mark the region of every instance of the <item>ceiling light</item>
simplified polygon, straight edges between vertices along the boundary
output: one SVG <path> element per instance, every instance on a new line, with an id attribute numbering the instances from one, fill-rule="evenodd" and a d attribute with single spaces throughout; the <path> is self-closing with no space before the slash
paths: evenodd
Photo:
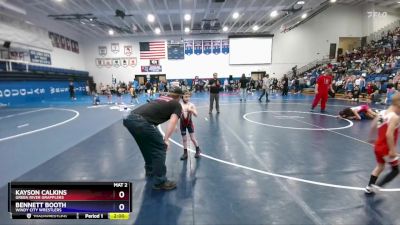
<path id="1" fill-rule="evenodd" d="M 224 26 L 223 29 L 224 32 L 228 31 L 228 27 L 226 26 Z"/>
<path id="2" fill-rule="evenodd" d="M 155 19 L 154 15 L 150 14 L 148 14 L 147 19 L 149 22 L 154 22 L 155 20 Z"/>
<path id="3" fill-rule="evenodd" d="M 184 17 L 185 21 L 190 21 L 191 17 L 191 15 L 189 14 L 185 14 Z"/>
<path id="4" fill-rule="evenodd" d="M 157 27 L 157 29 L 156 27 L 154 32 L 157 34 L 160 34 L 161 32 L 160 28 Z"/>
<path id="5" fill-rule="evenodd" d="M 271 12 L 270 16 L 273 17 L 274 17 L 278 16 L 278 12 L 276 10 L 272 12 Z"/>
<path id="6" fill-rule="evenodd" d="M 233 13 L 232 17 L 233 19 L 237 19 L 239 17 L 239 13 L 238 12 L 234 12 L 236 13 Z"/>
<path id="7" fill-rule="evenodd" d="M 185 27 L 184 31 L 185 33 L 189 33 L 190 32 L 190 28 L 189 27 Z"/>
<path id="8" fill-rule="evenodd" d="M 58 2 L 62 2 L 64 0 L 55 0 Z"/>
<path id="9" fill-rule="evenodd" d="M 256 31 L 260 28 L 258 27 L 260 26 L 254 25 L 252 29 L 254 30 L 252 31 Z"/>
<path id="10" fill-rule="evenodd" d="M 93 18 L 88 19 L 91 21 L 93 21 Z"/>
<path id="11" fill-rule="evenodd" d="M 337 1 L 335 0 L 330 0 L 331 3 L 335 3 Z"/>
<path id="12" fill-rule="evenodd" d="M 305 3 L 305 1 L 298 1 L 297 4 L 302 5 L 306 4 Z"/>
<path id="13" fill-rule="evenodd" d="M 307 13 L 305 13 L 300 17 L 303 19 L 307 18 Z"/>
<path id="14" fill-rule="evenodd" d="M 111 28 L 108 32 L 108 34 L 112 36 L 113 34 L 114 36 L 114 32 Z"/>

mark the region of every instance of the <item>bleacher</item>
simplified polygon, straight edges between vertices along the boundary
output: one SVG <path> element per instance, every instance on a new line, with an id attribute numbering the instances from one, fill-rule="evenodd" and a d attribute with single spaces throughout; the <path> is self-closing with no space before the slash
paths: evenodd
<path id="1" fill-rule="evenodd" d="M 86 71 L 74 70 L 69 69 L 57 68 L 49 66 L 42 66 L 24 62 L 20 62 L 9 60 L 0 60 L 0 71 L 5 72 L 25 72 L 37 74 L 41 74 L 58 75 L 65 76 L 84 77 L 88 77 L 89 75 L 90 74 Z"/>
<path id="2" fill-rule="evenodd" d="M 4 60 L 0 59 L 0 93 L 3 93 L 0 99 L 0 105 L 4 104 L 8 106 L 47 101 L 52 101 L 58 99 L 69 99 L 68 86 L 70 81 L 73 81 L 76 88 L 77 95 L 86 95 L 86 85 L 93 85 L 93 77 L 89 76 L 89 72 L 76 70 L 57 68 L 49 66 L 44 66 L 27 62 L 12 60 Z M 27 90 L 33 90 L 27 94 Z M 5 93 L 10 93 L 7 95 L 3 94 Z"/>

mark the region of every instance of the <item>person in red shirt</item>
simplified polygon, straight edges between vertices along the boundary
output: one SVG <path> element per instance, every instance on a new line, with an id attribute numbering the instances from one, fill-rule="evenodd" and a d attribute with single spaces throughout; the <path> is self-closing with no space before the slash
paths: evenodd
<path id="1" fill-rule="evenodd" d="M 367 95 L 370 96 L 374 91 L 373 84 L 370 82 L 368 82 L 367 87 Z"/>
<path id="2" fill-rule="evenodd" d="M 365 189 L 365 194 L 372 194 L 380 189 L 384 185 L 391 181 L 398 175 L 399 171 L 398 165 L 399 163 L 399 158 L 396 149 L 398 137 L 398 132 L 400 124 L 400 118 L 398 114 L 400 114 L 400 94 L 395 94 L 395 96 L 393 97 L 391 106 L 386 110 L 381 111 L 378 116 L 374 120 L 370 135 L 370 142 L 374 144 L 374 150 L 377 164 L 374 170 L 372 171 L 369 182 Z M 384 169 L 386 161 L 391 165 L 392 169 L 386 176 L 375 185 L 378 177 Z M 377 130 L 377 136 L 375 141 L 372 137 L 376 132 Z"/>
<path id="3" fill-rule="evenodd" d="M 334 91 L 332 87 L 332 81 L 333 79 L 332 74 L 332 70 L 330 69 L 326 69 L 325 73 L 318 77 L 315 87 L 315 97 L 313 102 L 312 105 L 311 111 L 315 110 L 314 109 L 318 104 L 321 99 L 321 113 L 325 113 L 326 103 L 328 99 L 329 88 L 334 94 Z"/>

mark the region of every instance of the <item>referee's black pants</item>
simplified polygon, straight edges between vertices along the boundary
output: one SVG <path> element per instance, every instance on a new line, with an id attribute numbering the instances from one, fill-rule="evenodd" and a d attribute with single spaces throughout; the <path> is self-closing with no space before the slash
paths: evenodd
<path id="1" fill-rule="evenodd" d="M 167 181 L 166 174 L 166 167 L 165 163 L 166 159 L 166 147 L 162 136 L 155 125 L 150 123 L 140 115 L 132 113 L 122 121 L 124 125 L 133 136 L 137 143 L 144 158 L 145 164 L 146 173 L 150 173 L 154 176 L 156 185 L 161 184 Z"/>

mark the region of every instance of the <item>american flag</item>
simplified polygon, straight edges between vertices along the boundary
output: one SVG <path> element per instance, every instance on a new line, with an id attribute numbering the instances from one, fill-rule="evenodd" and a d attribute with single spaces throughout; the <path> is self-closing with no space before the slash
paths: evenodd
<path id="1" fill-rule="evenodd" d="M 140 59 L 164 59 L 165 57 L 165 42 L 163 41 L 156 41 L 154 42 L 140 42 Z"/>

